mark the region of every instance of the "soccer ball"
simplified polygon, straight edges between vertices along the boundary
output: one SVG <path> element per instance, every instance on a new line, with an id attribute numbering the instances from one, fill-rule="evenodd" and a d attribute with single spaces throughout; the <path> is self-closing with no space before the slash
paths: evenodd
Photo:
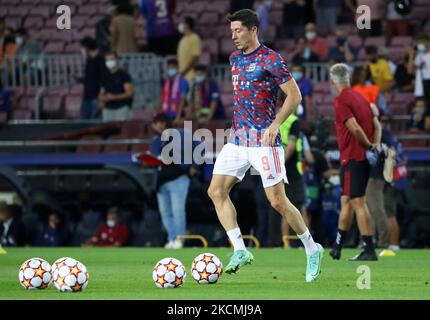
<path id="1" fill-rule="evenodd" d="M 20 268 L 18 277 L 21 285 L 26 289 L 44 289 L 48 287 L 50 283 L 52 278 L 51 273 L 51 266 L 48 262 L 43 259 L 39 258 L 32 258 L 27 260 L 22 264 Z"/>
<path id="2" fill-rule="evenodd" d="M 185 280 L 186 276 L 186 272 L 185 268 L 182 263 L 178 260 L 174 258 L 164 258 L 158 262 L 155 266 L 153 270 L 153 280 L 155 284 L 158 288 L 174 288 L 182 286 Z"/>
<path id="3" fill-rule="evenodd" d="M 80 262 L 72 258 L 67 257 L 63 257 L 55 261 L 52 267 L 52 272 L 53 284 L 59 291 L 64 292 L 72 292 L 83 291 L 87 287 L 89 279 L 89 275 L 85 266 Z"/>
<path id="4" fill-rule="evenodd" d="M 213 254 L 209 253 L 204 253 L 197 256 L 192 263 L 191 270 L 193 278 L 200 284 L 212 284 L 216 283 L 222 274 L 223 267 L 221 262 L 217 256 Z"/>

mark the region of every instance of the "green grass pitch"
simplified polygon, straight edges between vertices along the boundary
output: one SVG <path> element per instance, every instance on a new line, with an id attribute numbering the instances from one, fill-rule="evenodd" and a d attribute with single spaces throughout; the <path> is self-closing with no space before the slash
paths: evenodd
<path id="1" fill-rule="evenodd" d="M 349 262 L 345 260 L 356 254 L 359 250 L 347 249 L 342 252 L 342 260 L 334 262 L 325 250 L 321 276 L 315 283 L 307 284 L 304 279 L 305 263 L 305 254 L 303 249 L 254 249 L 255 262 L 251 265 L 246 266 L 234 275 L 223 275 L 216 285 L 198 285 L 192 277 L 189 270 L 194 257 L 203 252 L 210 252 L 217 255 L 225 266 L 228 262 L 228 254 L 232 250 L 225 248 L 187 248 L 180 250 L 169 250 L 156 248 L 7 248 L 7 254 L 0 254 L 0 299 L 124 299 L 164 300 L 201 299 L 221 299 L 225 300 L 244 299 L 258 300 L 273 299 L 362 299 L 370 300 L 379 299 L 430 299 L 430 250 L 400 250 L 395 257 L 380 257 L 379 262 Z M 27 259 L 33 257 L 40 257 L 51 263 L 62 256 L 69 256 L 79 260 L 87 266 L 90 277 L 88 288 L 83 292 L 75 293 L 59 293 L 52 285 L 44 290 L 24 290 L 18 282 L 18 271 L 21 264 Z M 158 260 L 170 256 L 181 260 L 187 270 L 187 278 L 183 287 L 174 289 L 157 289 L 152 281 L 152 269 Z M 359 265 L 367 265 L 370 269 L 371 289 L 358 289 L 356 283 L 361 274 L 356 272 Z"/>

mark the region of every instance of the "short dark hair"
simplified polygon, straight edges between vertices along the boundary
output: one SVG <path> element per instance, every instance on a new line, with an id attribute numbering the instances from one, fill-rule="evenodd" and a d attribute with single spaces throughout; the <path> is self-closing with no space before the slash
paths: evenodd
<path id="1" fill-rule="evenodd" d="M 195 19 L 193 17 L 189 16 L 185 16 L 184 19 L 184 21 L 188 26 L 191 30 L 194 30 L 195 26 Z"/>
<path id="2" fill-rule="evenodd" d="M 108 51 L 105 55 L 105 57 L 109 55 L 112 55 L 116 58 L 118 58 L 118 55 L 116 51 Z"/>
<path id="3" fill-rule="evenodd" d="M 173 58 L 167 60 L 167 65 L 172 65 L 170 64 L 178 65 L 178 60 Z"/>
<path id="4" fill-rule="evenodd" d="M 194 68 L 195 71 L 208 72 L 208 67 L 205 65 L 200 64 L 198 65 Z"/>
<path id="5" fill-rule="evenodd" d="M 97 48 L 97 43 L 95 39 L 91 37 L 87 36 L 88 37 L 84 37 L 80 42 L 81 45 L 86 48 L 90 50 L 96 50 Z"/>
<path id="6" fill-rule="evenodd" d="M 244 9 L 237 11 L 232 14 L 227 15 L 227 20 L 231 22 L 235 21 L 239 21 L 249 30 L 254 26 L 258 28 L 260 23 L 257 15 L 256 12 L 250 9 Z"/>
<path id="7" fill-rule="evenodd" d="M 172 125 L 172 119 L 168 114 L 164 113 L 159 113 L 155 115 L 153 119 L 153 123 L 162 122 L 166 123 L 166 127 L 171 127 Z"/>

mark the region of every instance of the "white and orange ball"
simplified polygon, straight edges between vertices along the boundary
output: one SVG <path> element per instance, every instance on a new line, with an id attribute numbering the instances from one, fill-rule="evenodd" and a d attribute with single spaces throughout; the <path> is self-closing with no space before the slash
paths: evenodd
<path id="1" fill-rule="evenodd" d="M 64 257 L 55 261 L 52 267 L 52 273 L 53 283 L 56 288 L 61 292 L 74 292 L 83 291 L 87 287 L 89 279 L 89 275 L 86 266 L 77 260 L 69 257 Z"/>
<path id="2" fill-rule="evenodd" d="M 186 276 L 186 272 L 185 268 L 182 263 L 178 260 L 174 258 L 164 258 L 157 263 L 153 269 L 153 280 L 155 284 L 158 288 L 176 288 L 182 286 L 185 280 Z"/>
<path id="3" fill-rule="evenodd" d="M 209 253 L 202 253 L 195 258 L 192 264 L 191 268 L 191 272 L 194 279 L 200 284 L 213 284 L 217 282 L 221 276 L 223 270 L 223 266 L 220 260 L 216 255 Z"/>
<path id="4" fill-rule="evenodd" d="M 19 270 L 19 275 L 18 275 L 20 283 L 24 288 L 29 290 L 34 289 L 44 289 L 48 287 L 51 282 L 52 277 L 51 274 L 51 266 L 48 262 L 43 259 L 39 258 L 32 258 L 25 261 L 21 266 Z"/>

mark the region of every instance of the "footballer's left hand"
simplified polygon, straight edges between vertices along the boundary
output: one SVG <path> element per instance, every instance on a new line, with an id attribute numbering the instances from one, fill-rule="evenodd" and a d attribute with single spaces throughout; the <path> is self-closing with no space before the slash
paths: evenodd
<path id="1" fill-rule="evenodd" d="M 278 134 L 279 130 L 279 125 L 273 122 L 264 133 L 263 138 L 264 142 L 271 146 L 274 146 L 276 142 L 276 138 Z"/>

